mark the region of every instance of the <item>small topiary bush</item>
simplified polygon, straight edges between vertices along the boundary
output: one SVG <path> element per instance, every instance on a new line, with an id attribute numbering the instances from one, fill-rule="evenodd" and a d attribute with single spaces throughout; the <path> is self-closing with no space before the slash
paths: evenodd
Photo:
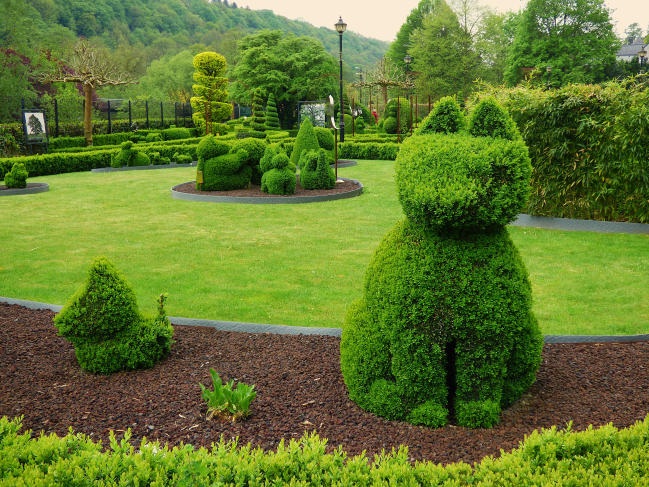
<path id="1" fill-rule="evenodd" d="M 409 138 L 399 151 L 395 164 L 398 193 L 406 218 L 386 235 L 373 256 L 366 272 L 363 297 L 351 306 L 346 315 L 341 342 L 341 367 L 351 398 L 364 409 L 389 419 L 403 420 L 432 427 L 442 426 L 453 416 L 459 425 L 472 428 L 493 426 L 498 422 L 501 409 L 516 401 L 534 381 L 541 359 L 543 339 L 532 311 L 531 287 L 524 264 L 505 227 L 525 206 L 530 190 L 531 165 L 525 144 L 520 140 L 473 136 L 463 132 L 454 134 L 434 133 Z M 448 122 L 447 112 L 437 110 L 438 119 L 428 120 L 430 127 L 441 127 Z"/>
<path id="2" fill-rule="evenodd" d="M 320 147 L 316 133 L 310 120 L 307 117 L 302 123 L 296 138 L 290 158 L 290 160 L 296 167 L 299 163 L 299 158 L 304 150 L 310 151 L 315 150 L 317 151 Z"/>
<path id="3" fill-rule="evenodd" d="M 328 189 L 332 189 L 335 185 L 336 180 L 334 171 L 330 166 L 328 161 L 326 152 L 322 149 L 318 151 L 304 151 L 299 161 L 300 169 L 300 183 L 303 188 L 309 190 Z"/>
<path id="4" fill-rule="evenodd" d="M 295 171 L 290 168 L 291 164 L 290 160 L 284 151 L 277 145 L 273 145 L 268 147 L 260 163 L 263 174 L 261 182 L 261 190 L 267 193 L 283 195 L 294 194 L 297 183 Z"/>
<path id="5" fill-rule="evenodd" d="M 167 141 L 168 140 L 176 140 L 187 139 L 191 138 L 191 134 L 188 128 L 169 128 L 161 131 L 163 140 Z M 148 141 L 148 135 L 147 137 L 147 143 Z"/>
<path id="6" fill-rule="evenodd" d="M 497 102 L 495 98 L 491 97 L 483 98 L 471 114 L 469 122 L 468 130 L 471 135 L 478 137 L 496 137 L 511 140 L 518 140 L 522 138 L 515 123 L 501 104 Z"/>
<path id="7" fill-rule="evenodd" d="M 193 162 L 192 157 L 188 155 L 175 153 L 177 154 L 174 154 L 174 159 L 177 164 L 189 164 Z"/>
<path id="8" fill-rule="evenodd" d="M 456 133 L 466 128 L 466 120 L 460 107 L 454 98 L 449 96 L 440 99 L 434 106 L 431 112 L 421 123 L 415 133 L 415 135 L 421 135 L 431 133 Z"/>
<path id="9" fill-rule="evenodd" d="M 28 173 L 26 169 L 24 164 L 20 163 L 14 163 L 11 170 L 4 177 L 4 181 L 7 188 L 27 188 L 27 183 Z"/>
<path id="10" fill-rule="evenodd" d="M 397 119 L 394 117 L 389 117 L 381 121 L 383 122 L 382 126 L 382 129 L 385 133 L 390 134 L 396 134 L 397 132 Z"/>
<path id="11" fill-rule="evenodd" d="M 124 277 L 106 257 L 96 258 L 89 270 L 87 282 L 70 300 L 54 320 L 59 333 L 74 345 L 77 358 L 82 369 L 99 374 L 110 374 L 118 371 L 152 367 L 169 352 L 172 343 L 173 329 L 164 312 L 164 295 L 159 298 L 159 315 L 154 318 L 142 315 L 138 311 L 135 295 L 131 286 Z"/>
<path id="12" fill-rule="evenodd" d="M 332 132 L 330 129 L 322 127 L 314 127 L 314 131 L 316 135 L 320 148 L 330 151 L 334 149 L 335 140 Z"/>
<path id="13" fill-rule="evenodd" d="M 133 148 L 133 141 L 125 141 L 120 146 L 121 150 L 113 157 L 111 157 L 111 166 L 117 168 L 125 166 L 143 166 L 151 164 L 150 159 L 148 155 Z"/>

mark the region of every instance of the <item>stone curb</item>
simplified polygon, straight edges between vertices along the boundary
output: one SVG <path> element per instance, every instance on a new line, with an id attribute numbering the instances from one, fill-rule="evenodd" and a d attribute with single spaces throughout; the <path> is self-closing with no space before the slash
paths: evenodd
<path id="1" fill-rule="evenodd" d="M 21 188 L 1 190 L 0 192 L 0 196 L 22 195 L 29 194 L 41 193 L 49 191 L 49 183 L 28 183 L 27 188 Z"/>
<path id="2" fill-rule="evenodd" d="M 618 222 L 574 219 L 547 217 L 532 216 L 527 214 L 518 214 L 516 220 L 508 225 L 523 227 L 531 227 L 554 230 L 591 232 L 604 233 L 648 234 L 649 234 L 649 224 L 638 223 Z"/>
<path id="3" fill-rule="evenodd" d="M 189 183 L 193 183 L 196 181 L 191 181 L 179 184 L 171 188 L 172 199 L 201 202 L 226 203 L 253 204 L 297 204 L 321 202 L 350 198 L 361 195 L 364 186 L 358 180 L 339 177 L 339 178 L 347 181 L 351 181 L 357 184 L 359 188 L 344 193 L 340 193 L 329 195 L 309 196 L 287 197 L 278 196 L 274 197 L 242 197 L 220 196 L 203 195 L 177 192 L 176 188 Z"/>
<path id="4" fill-rule="evenodd" d="M 128 167 L 129 166 L 118 168 L 108 167 L 91 169 L 91 173 L 100 173 L 117 172 L 139 170 L 165 169 L 168 168 L 189 167 L 193 167 L 197 166 L 197 162 L 190 163 L 180 164 L 173 163 L 161 165 L 134 166 Z"/>
<path id="5" fill-rule="evenodd" d="M 280 325 L 259 324 L 209 320 L 168 317 L 172 323 L 178 325 L 211 327 L 220 331 L 233 331 L 249 333 L 267 333 L 291 335 L 315 335 L 340 337 L 343 329 L 335 328 L 321 328 L 299 327 Z M 643 334 L 641 335 L 607 336 L 595 335 L 544 335 L 544 343 L 564 344 L 589 343 L 615 343 L 628 342 L 649 341 L 649 335 Z M 15 304 L 31 309 L 47 309 L 59 313 L 63 306 L 31 301 L 0 297 L 0 303 Z"/>

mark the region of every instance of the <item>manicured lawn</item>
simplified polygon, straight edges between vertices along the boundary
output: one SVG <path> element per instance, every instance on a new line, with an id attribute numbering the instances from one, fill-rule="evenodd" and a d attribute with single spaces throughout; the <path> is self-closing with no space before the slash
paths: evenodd
<path id="1" fill-rule="evenodd" d="M 88 265 L 95 256 L 106 255 L 121 269 L 134 287 L 142 310 L 154 312 L 156 295 L 169 292 L 168 312 L 172 316 L 304 326 L 341 327 L 347 306 L 361 295 L 365 268 L 380 239 L 402 216 L 393 179 L 393 162 L 361 161 L 358 166 L 339 170 L 339 175 L 361 179 L 366 188 L 362 197 L 324 203 L 297 205 L 248 205 L 200 203 L 172 200 L 170 186 L 194 179 L 195 169 L 186 168 L 99 174 L 79 173 L 33 178 L 29 182 L 49 182 L 49 193 L 0 198 L 0 296 L 64 304 L 83 282 Z M 527 266 L 534 286 L 535 311 L 545 334 L 625 334 L 649 332 L 647 301 L 649 285 L 649 236 L 549 231 L 509 227 Z"/>

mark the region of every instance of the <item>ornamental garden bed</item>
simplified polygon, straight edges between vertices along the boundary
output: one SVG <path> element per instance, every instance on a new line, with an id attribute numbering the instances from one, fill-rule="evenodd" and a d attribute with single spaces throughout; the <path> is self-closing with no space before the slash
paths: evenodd
<path id="1" fill-rule="evenodd" d="M 0 185 L 0 196 L 21 195 L 39 193 L 45 192 L 49 191 L 49 183 L 27 183 L 27 187 L 23 188 L 8 188 L 5 184 Z"/>
<path id="2" fill-rule="evenodd" d="M 81 371 L 70 343 L 56 334 L 52 311 L 32 310 L 15 305 L 0 304 L 0 416 L 24 416 L 23 425 L 37 437 L 41 432 L 65 435 L 70 427 L 107 446 L 111 429 L 120 438 L 129 427 L 132 432 L 131 444 L 138 447 L 143 437 L 173 446 L 182 443 L 208 447 L 215 441 L 239 437 L 239 443 L 274 451 L 280 440 L 299 439 L 305 431 L 315 431 L 323 438 L 328 438 L 328 452 L 340 444 L 351 456 L 366 451 L 368 457 L 407 444 L 410 459 L 446 464 L 459 461 L 472 462 L 513 449 L 533 430 L 558 425 L 561 430 L 570 420 L 574 431 L 611 422 L 617 427 L 627 427 L 644 418 L 649 410 L 649 376 L 649 342 L 592 344 L 546 344 L 537 380 L 524 397 L 503 413 L 499 424 L 491 429 L 469 429 L 448 425 L 437 430 L 384 419 L 365 412 L 349 399 L 340 369 L 339 338 L 328 336 L 257 334 L 218 331 L 202 327 L 176 326 L 170 355 L 152 369 L 101 376 Z M 257 398 L 251 405 L 251 418 L 238 424 L 205 421 L 206 406 L 198 382 L 211 386 L 209 368 L 214 368 L 224 380 L 256 384 Z"/>

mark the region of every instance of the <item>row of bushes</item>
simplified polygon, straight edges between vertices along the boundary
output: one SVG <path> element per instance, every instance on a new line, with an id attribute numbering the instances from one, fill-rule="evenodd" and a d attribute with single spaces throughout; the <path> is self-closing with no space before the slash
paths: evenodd
<path id="1" fill-rule="evenodd" d="M 222 439 L 213 445 L 211 453 L 203 447 L 197 450 L 191 445 L 182 445 L 171 450 L 156 443 L 141 442 L 137 451 L 130 443 L 131 434 L 129 429 L 119 441 L 111 430 L 109 450 L 103 452 L 103 446 L 82 434 L 71 432 L 61 439 L 54 434 L 31 438 L 31 432 L 20 433 L 21 419 L 8 420 L 4 416 L 0 421 L 0 484 L 5 485 L 205 485 L 288 485 L 317 486 L 372 485 L 508 486 L 569 485 L 575 487 L 595 485 L 647 485 L 649 476 L 649 423 L 647 419 L 627 429 L 619 430 L 610 424 L 597 429 L 590 427 L 584 432 L 557 431 L 556 427 L 529 435 L 519 448 L 496 459 L 488 457 L 473 466 L 462 462 L 444 466 L 430 462 L 409 463 L 407 446 L 375 456 L 372 463 L 363 455 L 350 458 L 341 446 L 326 454 L 327 440 L 306 432 L 300 440 L 292 439 L 287 446 L 282 439 L 276 451 L 267 452 Z"/>
<path id="2" fill-rule="evenodd" d="M 514 88 L 488 87 L 470 102 L 475 103 L 485 96 L 493 95 L 506 107 L 517 124 L 529 149 L 533 167 L 532 190 L 527 212 L 534 215 L 616 221 L 649 222 L 649 146 L 644 141 L 643 135 L 649 132 L 649 93 L 647 76 L 641 76 L 621 83 L 611 82 L 601 85 L 568 85 L 556 90 L 545 90 L 521 86 Z"/>
<path id="3" fill-rule="evenodd" d="M 139 143 L 135 146 L 139 149 L 143 149 L 150 146 L 181 145 L 197 145 L 202 139 L 202 137 L 197 137 L 193 138 L 176 140 L 148 142 Z M 60 149 L 55 152 L 59 153 L 91 152 L 101 150 L 105 150 L 117 148 L 117 146 L 93 146 L 89 147 L 73 148 Z M 235 139 L 234 134 L 229 134 L 224 136 L 219 136 L 219 140 L 231 141 Z"/>
<path id="4" fill-rule="evenodd" d="M 396 143 L 377 143 L 373 142 L 367 143 L 345 142 L 338 145 L 338 158 L 343 159 L 382 160 L 395 160 L 399 151 L 401 145 Z"/>
<path id="5" fill-rule="evenodd" d="M 159 138 L 166 141 L 179 140 L 198 137 L 197 129 L 175 128 L 170 128 L 161 131 L 153 130 L 139 130 L 136 132 L 123 132 L 93 136 L 93 146 L 105 146 L 118 145 L 126 141 L 138 142 L 143 140 L 147 141 L 152 138 Z M 81 136 L 79 137 L 61 137 L 50 139 L 49 150 L 56 151 L 61 149 L 76 148 L 85 148 L 85 138 Z"/>

